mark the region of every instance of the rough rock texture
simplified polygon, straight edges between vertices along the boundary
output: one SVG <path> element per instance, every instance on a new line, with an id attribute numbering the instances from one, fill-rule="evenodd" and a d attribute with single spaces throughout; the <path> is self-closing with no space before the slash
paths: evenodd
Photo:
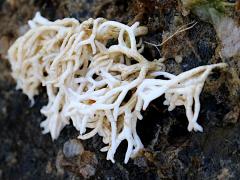
<path id="1" fill-rule="evenodd" d="M 212 25 L 201 21 L 191 14 L 185 17 L 181 15 L 181 9 L 178 1 L 170 0 L 133 0 L 129 1 L 121 0 L 45 0 L 0 0 L 0 142 L 0 179 L 81 179 L 85 178 L 96 179 L 158 179 L 162 178 L 173 179 L 240 179 L 240 125 L 239 121 L 240 105 L 240 61 L 238 56 L 228 59 L 221 59 L 218 52 L 220 48 L 216 34 Z M 169 41 L 160 48 L 160 55 L 155 47 L 147 45 L 144 54 L 149 60 L 163 56 L 167 58 L 167 71 L 176 74 L 200 65 L 215 63 L 224 61 L 230 65 L 226 71 L 214 71 L 207 81 L 201 96 L 201 112 L 198 120 L 204 129 L 204 133 L 188 133 L 184 108 L 180 107 L 171 112 L 167 112 L 167 107 L 162 105 L 163 98 L 154 101 L 144 113 L 144 120 L 139 121 L 137 129 L 146 149 L 140 153 L 138 157 L 123 165 L 123 160 L 126 144 L 122 144 L 117 152 L 115 165 L 105 160 L 106 154 L 98 151 L 102 146 L 100 138 L 96 136 L 83 142 L 72 141 L 71 143 L 82 143 L 85 151 L 73 157 L 64 156 L 63 149 L 64 143 L 77 137 L 77 133 L 72 126 L 66 127 L 56 141 L 52 142 L 50 135 L 42 135 L 39 125 L 44 118 L 39 111 L 42 106 L 46 104 L 47 99 L 44 90 L 37 96 L 35 105 L 31 108 L 28 98 L 20 91 L 15 89 L 15 83 L 11 76 L 10 66 L 6 58 L 6 52 L 11 43 L 20 35 L 26 31 L 27 20 L 32 18 L 36 11 L 41 11 L 42 15 L 52 20 L 65 17 L 75 17 L 81 21 L 90 17 L 96 17 L 100 16 L 130 24 L 135 21 L 139 21 L 149 28 L 149 33 L 143 41 L 159 44 L 165 36 L 174 33 L 180 26 L 195 21 L 199 22 L 193 28 L 180 34 Z M 175 62 L 174 57 L 180 57 L 181 62 Z"/>

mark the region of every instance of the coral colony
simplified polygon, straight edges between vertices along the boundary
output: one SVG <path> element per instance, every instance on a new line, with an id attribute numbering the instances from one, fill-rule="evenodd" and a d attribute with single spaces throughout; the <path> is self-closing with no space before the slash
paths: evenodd
<path id="1" fill-rule="evenodd" d="M 114 21 L 109 21 L 103 18 L 89 19 L 81 23 L 75 19 L 71 18 L 67 18 L 51 22 L 40 15 L 40 13 L 36 13 L 35 17 L 29 21 L 30 30 L 24 35 L 17 39 L 15 43 L 9 49 L 8 56 L 12 69 L 12 75 L 17 83 L 17 88 L 21 89 L 29 98 L 34 103 L 34 95 L 38 94 L 38 89 L 40 85 L 46 87 L 48 98 L 48 104 L 41 109 L 41 113 L 46 116 L 46 120 L 41 123 L 44 133 L 50 133 L 53 140 L 58 138 L 61 130 L 72 121 L 75 128 L 80 132 L 79 139 L 88 139 L 97 134 L 102 137 L 102 142 L 107 145 L 100 150 L 107 153 L 107 159 L 114 162 L 114 155 L 119 145 L 123 140 L 127 140 L 128 144 L 124 162 L 127 163 L 130 157 L 133 157 L 143 146 L 136 130 L 137 121 L 142 119 L 141 110 L 145 110 L 151 101 L 164 94 L 166 99 L 163 104 L 168 106 L 168 110 L 171 111 L 177 106 L 184 106 L 186 110 L 186 115 L 189 122 L 188 131 L 202 131 L 202 127 L 197 122 L 200 106 L 199 97 L 205 81 L 212 69 L 218 67 L 225 67 L 224 63 L 203 66 L 175 75 L 165 72 L 163 62 L 158 60 L 150 61 L 144 58 L 141 54 L 144 48 L 141 38 L 137 41 L 136 37 L 147 34 L 147 28 L 140 26 L 138 22 L 130 26 Z M 156 77 L 164 77 L 164 79 L 156 79 Z"/>

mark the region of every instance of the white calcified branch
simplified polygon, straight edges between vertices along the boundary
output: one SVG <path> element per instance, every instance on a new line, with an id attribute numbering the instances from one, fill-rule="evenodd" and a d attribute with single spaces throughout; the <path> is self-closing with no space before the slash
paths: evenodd
<path id="1" fill-rule="evenodd" d="M 153 75 L 163 75 L 170 80 L 152 79 L 145 79 L 138 89 L 138 94 L 140 98 L 143 102 L 143 109 L 145 110 L 151 101 L 155 99 L 164 94 L 166 99 L 164 102 L 164 105 L 169 105 L 168 110 L 171 111 L 177 106 L 185 105 L 186 113 L 189 122 L 188 129 L 190 131 L 194 130 L 197 131 L 202 131 L 202 127 L 197 123 L 198 113 L 199 115 L 200 107 L 199 96 L 202 90 L 205 81 L 207 77 L 213 68 L 227 66 L 223 63 L 218 63 L 220 64 L 202 66 L 198 67 L 186 72 L 182 73 L 177 76 L 172 75 L 165 72 L 157 72 Z"/>
<path id="2" fill-rule="evenodd" d="M 114 155 L 120 143 L 124 140 L 128 141 L 128 145 L 124 162 L 127 163 L 130 157 L 134 157 L 143 146 L 136 130 L 137 120 L 142 119 L 141 110 L 145 110 L 151 101 L 164 94 L 166 99 L 164 104 L 169 106 L 168 110 L 171 111 L 177 106 L 183 105 L 186 109 L 186 113 L 189 123 L 188 130 L 202 131 L 202 127 L 197 123 L 197 119 L 200 109 L 199 96 L 205 81 L 212 69 L 216 67 L 222 67 L 226 64 L 221 64 L 201 66 L 176 76 L 164 71 L 164 66 L 161 61 L 155 60 L 151 62 L 146 59 L 140 54 L 144 48 L 141 38 L 137 42 L 136 37 L 147 33 L 147 28 L 139 26 L 138 21 L 131 26 L 114 21 L 108 21 L 102 18 L 93 19 L 89 19 L 81 23 L 72 18 L 67 18 L 53 22 L 46 19 L 37 13 L 33 20 L 29 21 L 30 30 L 24 35 L 17 39 L 15 43 L 10 47 L 8 54 L 12 69 L 12 74 L 17 83 L 17 88 L 22 89 L 25 94 L 34 102 L 33 98 L 38 92 L 39 86 L 45 86 L 48 97 L 48 104 L 41 109 L 41 113 L 46 116 L 46 120 L 40 124 L 43 129 L 43 133 L 50 133 L 53 139 L 57 138 L 64 127 L 72 121 L 73 125 L 81 134 L 77 137 L 83 140 L 91 138 L 97 134 L 102 137 L 103 143 L 107 145 L 100 150 L 107 151 L 107 159 L 114 162 Z M 169 80 L 154 79 L 160 75 L 165 77 Z M 115 43 L 109 46 L 110 41 Z"/>

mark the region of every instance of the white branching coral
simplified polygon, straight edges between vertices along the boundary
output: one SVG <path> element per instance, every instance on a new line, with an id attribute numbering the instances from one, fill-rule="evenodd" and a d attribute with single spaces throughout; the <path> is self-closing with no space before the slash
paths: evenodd
<path id="1" fill-rule="evenodd" d="M 183 105 L 186 109 L 186 113 L 189 123 L 188 130 L 202 131 L 202 127 L 197 123 L 197 119 L 200 108 L 199 95 L 207 77 L 213 68 L 226 66 L 222 63 L 213 65 L 202 66 L 175 76 L 164 71 L 164 66 L 160 61 L 156 60 L 151 62 L 145 59 L 141 54 L 144 48 L 141 38 L 136 39 L 136 37 L 147 33 L 147 28 L 140 26 L 137 21 L 131 27 L 115 21 L 108 21 L 102 18 L 92 19 L 88 19 L 80 24 L 77 20 L 70 18 L 59 20 L 52 22 L 44 18 L 38 13 L 37 13 L 33 20 L 29 21 L 30 30 L 24 35 L 16 40 L 9 50 L 8 55 L 12 70 L 12 76 L 16 79 L 17 85 L 31 100 L 34 104 L 34 95 L 38 94 L 38 88 L 42 86 L 46 87 L 48 98 L 48 104 L 41 109 L 41 113 L 46 116 L 46 120 L 41 123 L 41 127 L 44 129 L 43 133 L 50 133 L 53 139 L 57 138 L 64 127 L 72 121 L 73 125 L 80 133 L 79 138 L 84 140 L 92 137 L 97 134 L 103 138 L 103 143 L 107 145 L 100 150 L 107 151 L 107 159 L 114 162 L 114 155 L 119 145 L 123 140 L 127 140 L 128 144 L 124 162 L 127 163 L 130 157 L 133 157 L 143 146 L 136 130 L 137 120 L 142 119 L 141 110 L 145 110 L 150 102 L 155 99 L 164 94 L 166 99 L 164 104 L 169 106 L 168 110 L 172 110 L 177 106 Z M 163 76 L 169 80 L 154 79 L 158 76 Z"/>
<path id="2" fill-rule="evenodd" d="M 202 127 L 197 123 L 197 119 L 199 114 L 200 109 L 200 105 L 199 96 L 202 90 L 205 81 L 212 69 L 218 67 L 223 67 L 226 65 L 223 63 L 218 63 L 220 64 L 201 66 L 188 71 L 184 72 L 177 76 L 170 74 L 166 72 L 154 72 L 153 75 L 161 75 L 170 80 L 149 79 L 145 79 L 139 87 L 138 90 L 139 99 L 143 101 L 143 110 L 145 110 L 150 102 L 165 93 L 165 98 L 164 105 L 168 105 L 168 110 L 171 111 L 177 106 L 185 106 L 186 111 L 186 115 L 188 119 L 189 123 L 188 127 L 188 131 L 203 131 Z"/>

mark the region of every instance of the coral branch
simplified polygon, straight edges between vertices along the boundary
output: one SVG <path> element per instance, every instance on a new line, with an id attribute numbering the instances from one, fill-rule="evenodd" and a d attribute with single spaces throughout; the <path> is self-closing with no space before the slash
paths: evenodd
<path id="1" fill-rule="evenodd" d="M 142 119 L 141 110 L 145 110 L 150 102 L 165 93 L 165 100 L 164 104 L 169 106 L 168 110 L 172 110 L 177 106 L 184 105 L 186 109 L 186 113 L 189 123 L 188 130 L 202 131 L 202 127 L 197 123 L 197 119 L 200 109 L 199 96 L 205 81 L 212 69 L 216 67 L 223 67 L 224 64 L 209 65 L 196 68 L 181 74 L 177 76 L 164 72 L 164 66 L 161 61 L 155 60 L 151 62 L 146 59 L 140 54 L 144 48 L 141 38 L 137 42 L 136 37 L 147 33 L 147 28 L 139 26 L 138 22 L 130 26 L 114 21 L 108 21 L 102 18 L 92 19 L 88 19 L 80 24 L 76 19 L 68 18 L 52 22 L 46 19 L 37 13 L 33 20 L 29 21 L 30 30 L 24 35 L 16 40 L 9 50 L 8 55 L 12 70 L 12 75 L 16 80 L 18 88 L 22 89 L 25 94 L 34 102 L 33 98 L 38 92 L 39 86 L 45 86 L 48 97 L 48 104 L 41 109 L 41 113 L 45 115 L 46 119 L 41 124 L 44 133 L 50 133 L 53 139 L 57 138 L 64 127 L 72 121 L 74 127 L 80 132 L 79 139 L 89 139 L 97 134 L 103 138 L 103 143 L 107 145 L 100 150 L 107 151 L 107 159 L 114 162 L 114 155 L 118 147 L 123 140 L 127 140 L 128 144 L 124 162 L 127 163 L 130 157 L 134 157 L 143 146 L 136 130 L 137 119 Z M 154 79 L 158 75 L 164 75 L 169 80 Z M 109 46 L 110 42 L 116 43 Z"/>

